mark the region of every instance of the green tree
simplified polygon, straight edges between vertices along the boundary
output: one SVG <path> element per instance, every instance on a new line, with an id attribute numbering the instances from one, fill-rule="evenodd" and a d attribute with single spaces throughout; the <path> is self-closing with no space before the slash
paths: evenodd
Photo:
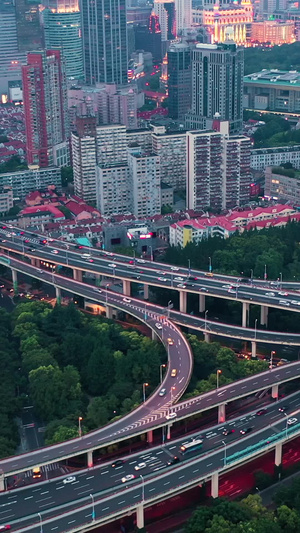
<path id="1" fill-rule="evenodd" d="M 278 508 L 276 513 L 278 522 L 281 528 L 282 532 L 291 533 L 299 533 L 300 529 L 300 516 L 296 511 L 291 509 L 285 505 L 283 505 Z"/>
<path id="2" fill-rule="evenodd" d="M 46 445 L 50 445 L 62 442 L 78 437 L 78 428 L 74 427 L 59 426 L 57 430 L 55 432 L 52 438 L 46 440 Z"/>
<path id="3" fill-rule="evenodd" d="M 95 397 L 91 402 L 88 407 L 87 416 L 90 424 L 92 428 L 97 428 L 101 427 L 107 423 L 109 419 L 109 414 L 105 402 L 102 397 Z"/>
<path id="4" fill-rule="evenodd" d="M 232 529 L 232 524 L 222 516 L 216 514 L 213 517 L 209 522 L 209 526 L 205 529 L 205 533 L 231 533 Z"/>
<path id="5" fill-rule="evenodd" d="M 210 521 L 213 517 L 213 512 L 212 508 L 208 507 L 198 507 L 193 513 L 186 525 L 185 529 L 185 533 L 201 533 L 205 532 L 208 526 Z"/>

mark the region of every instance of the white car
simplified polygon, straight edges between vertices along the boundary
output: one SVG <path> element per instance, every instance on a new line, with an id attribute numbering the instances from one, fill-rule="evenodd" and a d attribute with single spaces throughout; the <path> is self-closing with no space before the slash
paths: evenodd
<path id="1" fill-rule="evenodd" d="M 86 259 L 87 259 L 91 258 L 91 254 L 85 253 L 81 255 L 81 258 Z"/>
<path id="2" fill-rule="evenodd" d="M 293 424 L 297 423 L 297 418 L 289 418 L 287 421 L 287 425 L 295 425 Z"/>
<path id="3" fill-rule="evenodd" d="M 300 301 L 292 300 L 291 303 L 292 305 L 296 305 L 299 306 L 300 305 Z"/>
<path id="4" fill-rule="evenodd" d="M 232 285 L 222 285 L 222 288 L 231 289 L 232 289 Z"/>
<path id="5" fill-rule="evenodd" d="M 67 484 L 72 483 L 76 481 L 76 477 L 74 476 L 69 476 L 63 480 L 63 484 Z"/>
<path id="6" fill-rule="evenodd" d="M 135 260 L 139 263 L 145 263 L 145 260 L 141 259 L 140 259 Z"/>
<path id="7" fill-rule="evenodd" d="M 162 324 L 160 323 L 155 323 L 155 327 L 159 330 L 162 330 Z"/>
<path id="8" fill-rule="evenodd" d="M 279 290 L 278 295 L 283 296 L 288 296 L 288 292 L 280 291 Z"/>
<path id="9" fill-rule="evenodd" d="M 168 414 L 167 413 L 166 418 L 167 420 L 171 420 L 177 417 L 177 413 L 176 412 L 172 412 Z"/>
<path id="10" fill-rule="evenodd" d="M 265 295 L 267 296 L 274 297 L 275 295 L 275 293 L 273 292 L 266 292 Z"/>
<path id="11" fill-rule="evenodd" d="M 179 288 L 184 288 L 182 289 L 186 288 L 186 285 L 181 283 L 176 286 Z"/>
<path id="12" fill-rule="evenodd" d="M 139 463 L 134 467 L 136 471 L 137 471 L 146 467 L 147 466 L 145 462 L 140 462 L 142 463 Z"/>
<path id="13" fill-rule="evenodd" d="M 286 306 L 290 306 L 290 303 L 288 301 L 284 300 L 279 300 L 279 304 L 282 305 Z"/>
<path id="14" fill-rule="evenodd" d="M 129 474 L 125 476 L 121 479 L 122 483 L 126 483 L 128 481 L 135 479 L 135 475 L 131 474 Z"/>
<path id="15" fill-rule="evenodd" d="M 37 272 L 41 274 L 44 272 L 42 269 L 37 269 Z"/>
<path id="16" fill-rule="evenodd" d="M 58 251 L 58 250 L 53 249 L 52 251 L 51 249 L 51 253 L 56 254 L 60 253 Z"/>
<path id="17" fill-rule="evenodd" d="M 111 262 L 108 266 L 112 268 L 116 268 L 118 266 L 116 264 L 112 263 Z"/>
<path id="18" fill-rule="evenodd" d="M 160 277 L 159 276 L 158 281 L 164 282 L 167 282 L 169 280 L 167 278 Z"/>
<path id="19" fill-rule="evenodd" d="M 171 269 L 173 271 L 177 271 L 180 269 L 178 267 L 172 266 Z"/>
<path id="20" fill-rule="evenodd" d="M 166 395 L 166 391 L 167 392 L 165 388 L 162 388 L 159 393 L 159 397 L 160 395 L 161 397 Z"/>
<path id="21" fill-rule="evenodd" d="M 131 299 L 130 299 L 126 297 L 124 299 L 123 297 L 123 302 L 127 303 L 131 303 Z"/>
<path id="22" fill-rule="evenodd" d="M 176 277 L 175 276 L 174 281 L 184 281 L 184 278 L 180 277 Z"/>

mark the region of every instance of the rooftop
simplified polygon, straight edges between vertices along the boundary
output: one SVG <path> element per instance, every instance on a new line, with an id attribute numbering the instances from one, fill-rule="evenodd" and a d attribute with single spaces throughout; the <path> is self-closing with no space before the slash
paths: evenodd
<path id="1" fill-rule="evenodd" d="M 296 71 L 286 71 L 275 69 L 263 69 L 262 71 L 250 74 L 244 77 L 244 83 L 263 84 L 268 85 L 272 84 L 277 85 L 290 85 L 300 87 L 300 73 Z"/>

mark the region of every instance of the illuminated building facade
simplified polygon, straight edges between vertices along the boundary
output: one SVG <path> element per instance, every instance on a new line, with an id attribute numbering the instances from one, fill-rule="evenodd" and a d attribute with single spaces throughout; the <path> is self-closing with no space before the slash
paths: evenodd
<path id="1" fill-rule="evenodd" d="M 211 36 L 211 43 L 227 41 L 228 35 L 238 45 L 246 45 L 248 29 L 253 21 L 253 10 L 251 0 L 241 0 L 241 3 L 237 5 L 232 4 L 222 7 L 218 4 L 211 6 L 204 7 L 203 9 L 197 9 L 193 10 L 193 23 L 205 27 Z"/>
<path id="2" fill-rule="evenodd" d="M 267 43 L 271 45 L 291 44 L 291 43 L 295 42 L 295 26 L 294 22 L 290 21 L 283 22 L 271 21 L 263 21 L 259 22 L 252 23 L 251 34 L 251 40 L 252 44 L 256 43 L 263 44 Z"/>
<path id="3" fill-rule="evenodd" d="M 185 114 L 189 111 L 191 104 L 191 47 L 186 43 L 173 43 L 168 50 L 168 101 L 169 117 L 175 119 L 184 120 Z"/>
<path id="4" fill-rule="evenodd" d="M 174 0 L 154 0 L 154 11 L 157 16 L 158 14 L 162 41 L 167 41 L 172 40 L 176 38 L 176 13 Z"/>

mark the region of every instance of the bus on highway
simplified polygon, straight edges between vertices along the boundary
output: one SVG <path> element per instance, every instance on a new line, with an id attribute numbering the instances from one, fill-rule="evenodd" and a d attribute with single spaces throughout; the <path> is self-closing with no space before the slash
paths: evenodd
<path id="1" fill-rule="evenodd" d="M 4 264 L 8 264 L 9 266 L 10 262 L 10 258 L 9 258 L 5 256 L 0 256 L 0 263 Z"/>
<path id="2" fill-rule="evenodd" d="M 180 446 L 180 450 L 181 454 L 183 454 L 191 452 L 201 448 L 203 443 L 203 440 L 201 439 L 195 439 L 191 441 L 183 444 Z"/>
<path id="3" fill-rule="evenodd" d="M 32 471 L 32 475 L 33 479 L 37 479 L 42 477 L 42 475 L 41 468 L 39 467 L 34 467 Z"/>

